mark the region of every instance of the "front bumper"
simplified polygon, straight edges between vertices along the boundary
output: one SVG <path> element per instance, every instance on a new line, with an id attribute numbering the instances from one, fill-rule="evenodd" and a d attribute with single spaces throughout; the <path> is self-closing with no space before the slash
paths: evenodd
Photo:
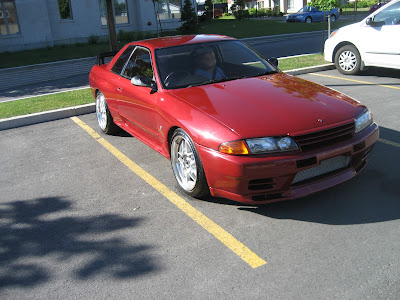
<path id="1" fill-rule="evenodd" d="M 287 17 L 286 20 L 286 22 L 305 22 L 305 18 L 288 17 Z"/>
<path id="2" fill-rule="evenodd" d="M 325 60 L 330 62 L 334 62 L 334 58 L 333 56 L 334 50 L 337 44 L 336 42 L 337 41 L 332 38 L 328 38 L 325 42 L 324 47 L 324 58 Z"/>
<path id="3" fill-rule="evenodd" d="M 307 152 L 299 152 L 289 155 L 280 154 L 270 155 L 236 156 L 223 154 L 211 149 L 197 145 L 198 152 L 202 161 L 212 196 L 225 198 L 240 202 L 251 204 L 261 204 L 298 198 L 303 197 L 334 186 L 351 179 L 361 171 L 366 164 L 366 158 L 373 147 L 379 136 L 379 127 L 374 123 L 351 139 L 344 142 Z M 321 163 L 334 161 L 339 157 L 345 157 L 349 164 L 334 169 L 321 170 L 325 168 Z M 306 179 L 299 180 L 295 175 L 299 173 L 310 173 Z M 316 170 L 317 175 L 309 177 Z M 297 182 L 293 184 L 295 177 Z"/>

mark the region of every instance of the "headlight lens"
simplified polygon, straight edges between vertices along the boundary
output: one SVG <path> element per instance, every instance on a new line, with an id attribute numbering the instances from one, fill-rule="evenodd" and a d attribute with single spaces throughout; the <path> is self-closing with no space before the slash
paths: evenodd
<path id="1" fill-rule="evenodd" d="M 367 127 L 372 124 L 373 120 L 372 121 L 372 116 L 369 110 L 365 110 L 364 112 L 355 119 L 355 133 L 357 133 L 361 131 Z"/>
<path id="2" fill-rule="evenodd" d="M 258 154 L 279 152 L 299 150 L 298 146 L 291 137 L 285 136 L 287 137 L 273 137 L 257 138 L 228 142 L 220 145 L 219 151 L 227 154 L 240 155 Z"/>

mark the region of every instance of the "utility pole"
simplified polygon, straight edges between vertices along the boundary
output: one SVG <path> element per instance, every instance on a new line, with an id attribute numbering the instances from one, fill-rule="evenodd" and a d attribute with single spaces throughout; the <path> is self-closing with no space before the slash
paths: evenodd
<path id="1" fill-rule="evenodd" d="M 116 33 L 115 26 L 114 16 L 112 4 L 112 0 L 106 0 L 107 21 L 107 22 L 109 34 L 110 48 L 111 51 L 117 51 L 118 49 Z"/>

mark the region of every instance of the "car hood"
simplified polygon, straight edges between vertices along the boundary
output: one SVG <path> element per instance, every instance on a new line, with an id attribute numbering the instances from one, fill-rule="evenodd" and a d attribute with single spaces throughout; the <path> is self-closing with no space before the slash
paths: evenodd
<path id="1" fill-rule="evenodd" d="M 260 137 L 265 136 L 294 135 L 310 132 L 337 124 L 351 121 L 363 109 L 361 104 L 345 95 L 317 84 L 282 73 L 278 73 L 273 75 L 235 80 L 195 87 L 174 90 L 170 90 L 170 93 L 212 117 L 238 134 L 242 138 Z"/>

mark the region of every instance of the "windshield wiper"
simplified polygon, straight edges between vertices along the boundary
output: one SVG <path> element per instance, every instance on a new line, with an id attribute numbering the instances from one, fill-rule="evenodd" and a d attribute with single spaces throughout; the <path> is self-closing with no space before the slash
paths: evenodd
<path id="1" fill-rule="evenodd" d="M 249 74 L 233 76 L 228 77 L 220 79 L 212 79 L 197 83 L 191 84 L 185 87 L 193 87 L 208 84 L 217 83 L 235 80 L 239 79 L 255 77 L 272 74 L 276 73 L 278 72 L 274 70 L 270 70 L 272 71 L 261 72 L 254 74 Z"/>
<path id="2" fill-rule="evenodd" d="M 193 87 L 207 84 L 223 82 L 228 81 L 239 79 L 247 77 L 246 75 L 241 75 L 239 76 L 233 76 L 220 79 L 212 79 L 197 83 L 192 84 L 187 86 L 188 87 Z"/>

